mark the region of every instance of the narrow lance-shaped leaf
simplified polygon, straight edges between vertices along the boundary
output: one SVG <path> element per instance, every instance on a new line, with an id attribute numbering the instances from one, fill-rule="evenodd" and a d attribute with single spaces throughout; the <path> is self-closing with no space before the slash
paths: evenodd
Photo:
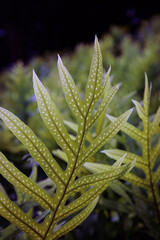
<path id="1" fill-rule="evenodd" d="M 105 78 L 103 86 L 103 92 L 105 92 L 108 82 L 111 70 L 111 66 L 110 66 L 105 76 Z"/>
<path id="2" fill-rule="evenodd" d="M 124 184 L 123 184 L 119 181 L 118 180 L 114 180 L 110 185 L 109 188 L 110 186 L 110 190 L 111 189 L 118 194 L 123 197 L 126 201 L 132 205 L 132 202 L 128 194 L 126 192 L 126 188 L 125 190 Z"/>
<path id="3" fill-rule="evenodd" d="M 0 172 L 5 178 L 19 189 L 25 193 L 29 195 L 35 199 L 39 204 L 45 208 L 53 210 L 52 209 L 52 203 L 53 199 L 42 189 L 35 183 L 30 179 L 18 170 L 14 165 L 10 163 L 2 153 L 0 153 Z"/>
<path id="4" fill-rule="evenodd" d="M 127 121 L 133 109 L 131 109 L 126 112 L 119 117 L 104 130 L 90 145 L 88 148 L 79 160 L 77 165 L 77 169 L 78 168 L 83 165 L 85 161 L 95 154 L 95 152 L 96 152 L 106 143 L 114 136 L 116 135 L 118 131 L 122 128 L 123 124 Z"/>
<path id="5" fill-rule="evenodd" d="M 86 112 L 85 110 L 85 115 L 91 115 L 93 108 L 97 100 L 101 96 L 102 92 L 102 86 L 101 88 L 102 80 L 102 71 L 103 73 L 102 66 L 102 57 L 100 48 L 97 37 L 95 37 L 95 42 L 94 47 L 95 51 L 92 60 L 92 62 L 90 70 L 88 82 L 86 88 L 85 101 L 84 99 L 85 106 Z"/>
<path id="6" fill-rule="evenodd" d="M 62 170 L 52 156 L 47 148 L 44 143 L 39 140 L 30 128 L 19 119 L 13 114 L 7 110 L 0 107 L 0 117 L 4 122 L 7 126 L 14 134 L 23 144 L 28 150 L 31 154 L 35 161 L 39 163 L 39 164 L 44 170 L 48 177 L 50 177 L 56 184 L 60 182 L 64 184 L 64 174 Z"/>
<path id="7" fill-rule="evenodd" d="M 96 175 L 90 176 L 90 175 L 79 179 L 76 181 L 73 189 L 72 191 L 72 187 L 67 194 L 67 195 L 79 191 L 86 188 L 86 187 L 93 186 L 86 192 L 73 202 L 64 208 L 64 212 L 60 213 L 64 216 L 62 217 L 67 216 L 73 212 L 80 210 L 83 206 L 84 207 L 97 196 L 101 194 L 108 186 L 110 182 L 114 179 L 122 176 L 128 171 L 134 167 L 135 162 L 132 163 L 123 165 L 122 167 L 116 169 L 115 171 L 103 172 L 101 174 L 97 174 L 97 178 Z M 61 216 L 60 214 L 59 218 Z"/>
<path id="8" fill-rule="evenodd" d="M 145 164 L 142 158 L 142 157 L 139 156 L 133 153 L 128 152 L 123 150 L 115 149 L 110 149 L 108 150 L 103 150 L 102 152 L 104 153 L 111 158 L 113 158 L 115 160 L 120 160 L 118 159 L 125 155 L 126 154 L 124 161 L 126 163 L 128 163 L 134 161 L 136 158 L 136 166 L 142 168 L 146 169 L 147 171 L 147 167 L 148 167 L 146 163 Z"/>
<path id="9" fill-rule="evenodd" d="M 47 91 L 34 72 L 33 73 L 33 82 L 35 94 L 37 99 L 38 105 L 40 112 L 42 118 L 49 130 L 60 147 L 69 154 L 75 155 L 74 148 L 75 150 L 75 144 L 71 138 L 70 137 L 60 117 L 58 110 L 53 102 L 52 102 L 50 97 Z"/>
<path id="10" fill-rule="evenodd" d="M 149 109 L 150 99 L 150 94 L 148 80 L 147 74 L 145 72 L 145 85 L 144 96 L 143 103 L 145 115 L 148 116 Z"/>
<path id="11" fill-rule="evenodd" d="M 145 114 L 144 110 L 138 101 L 134 100 L 132 100 L 132 101 L 136 107 L 137 111 L 138 114 L 141 119 L 144 120 L 145 118 Z"/>
<path id="12" fill-rule="evenodd" d="M 121 130 L 130 136 L 134 139 L 141 142 L 142 141 L 146 138 L 143 132 L 142 132 L 138 129 L 129 123 L 127 122 L 122 126 Z M 112 122 L 114 122 L 117 118 L 114 117 L 110 115 L 106 114 L 107 118 Z"/>
<path id="13" fill-rule="evenodd" d="M 118 89 L 119 89 L 119 85 L 116 86 L 112 88 L 111 89 L 106 95 L 103 99 L 103 100 L 100 105 L 97 111 L 94 116 L 90 116 L 87 120 L 86 129 L 86 131 L 89 130 L 89 129 L 96 121 L 102 113 L 106 108 L 113 98 Z"/>
<path id="14" fill-rule="evenodd" d="M 0 191 L 0 215 L 4 217 L 10 221 L 11 223 L 15 224 L 21 229 L 25 232 L 29 234 L 33 239 L 42 240 L 43 234 L 43 232 L 38 224 L 31 218 L 26 214 L 11 201 L 2 193 Z"/>
<path id="15" fill-rule="evenodd" d="M 155 115 L 153 122 L 151 123 L 150 132 L 151 136 L 152 136 L 157 133 L 160 133 L 160 107 L 159 107 Z"/>
<path id="16" fill-rule="evenodd" d="M 157 158 L 160 154 L 160 139 L 157 144 L 151 149 L 151 168 L 153 168 L 157 159 Z"/>
<path id="17" fill-rule="evenodd" d="M 77 180 L 75 182 L 72 186 L 71 188 L 68 188 L 68 192 L 72 192 L 72 189 L 77 192 L 82 190 L 84 188 L 93 186 L 97 184 L 97 183 L 100 184 L 101 182 L 105 182 L 106 180 L 108 181 L 112 181 L 117 175 L 119 178 L 119 174 L 124 171 L 122 166 L 120 170 L 120 167 L 114 168 L 113 167 L 108 171 L 101 169 L 102 171 L 99 173 L 88 175 Z M 126 169 L 126 166 L 125 167 Z"/>
<path id="18" fill-rule="evenodd" d="M 58 56 L 58 68 L 60 77 L 62 84 L 62 85 L 65 95 L 67 101 L 69 106 L 72 111 L 76 116 L 77 117 L 83 116 L 84 118 L 83 113 L 84 109 L 82 101 L 80 98 L 77 88 L 71 76 L 65 66 L 64 66 L 62 61 L 59 55 Z"/>
<path id="19" fill-rule="evenodd" d="M 117 149 L 110 149 L 108 150 L 104 150 L 103 153 L 104 153 L 115 160 L 119 160 L 120 157 L 124 156 L 125 153 L 126 155 L 124 161 L 126 163 L 128 163 L 134 161 L 136 158 L 136 167 L 142 168 L 147 175 L 148 171 L 148 166 L 143 160 L 143 158 L 135 154 L 121 150 Z M 130 182 L 130 181 L 135 184 L 148 190 L 149 190 L 149 185 L 146 180 L 147 179 L 143 179 L 131 173 L 127 173 L 123 178 L 124 179 Z M 105 166 L 104 167 L 105 169 Z"/>
<path id="20" fill-rule="evenodd" d="M 98 197 L 95 199 L 83 210 L 71 220 L 69 221 L 65 224 L 59 229 L 54 233 L 54 237 L 60 238 L 61 236 L 66 234 L 68 232 L 72 230 L 82 223 L 89 215 L 92 212 L 96 205 L 98 201 L 99 197 Z"/>

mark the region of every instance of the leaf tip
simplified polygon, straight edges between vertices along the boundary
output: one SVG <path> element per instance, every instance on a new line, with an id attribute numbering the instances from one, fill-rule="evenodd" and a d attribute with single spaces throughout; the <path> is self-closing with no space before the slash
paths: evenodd
<path id="1" fill-rule="evenodd" d="M 38 78 L 33 68 L 33 83 L 35 83 L 38 79 Z"/>
<path id="2" fill-rule="evenodd" d="M 130 116 L 134 109 L 134 107 L 128 110 L 129 116 Z"/>
<path id="3" fill-rule="evenodd" d="M 106 114 L 106 116 L 112 123 L 114 121 L 114 117 L 108 114 Z"/>
<path id="4" fill-rule="evenodd" d="M 63 67 L 63 63 L 61 58 L 59 54 L 57 54 L 58 58 L 57 65 L 58 63 L 58 69 L 60 70 L 61 67 Z"/>
<path id="5" fill-rule="evenodd" d="M 115 87 L 117 88 L 117 90 L 121 87 L 122 83 L 118 83 L 118 85 L 117 83 Z"/>
<path id="6" fill-rule="evenodd" d="M 98 47 L 99 49 L 99 43 L 97 35 L 95 35 L 95 40 L 94 45 L 96 49 Z"/>
<path id="7" fill-rule="evenodd" d="M 133 99 L 131 99 L 131 100 L 135 106 L 137 105 L 137 101 Z"/>
<path id="8" fill-rule="evenodd" d="M 135 158 L 134 161 L 133 160 L 130 164 L 130 169 L 129 167 L 128 172 L 132 170 L 134 167 L 136 163 L 137 158 Z"/>

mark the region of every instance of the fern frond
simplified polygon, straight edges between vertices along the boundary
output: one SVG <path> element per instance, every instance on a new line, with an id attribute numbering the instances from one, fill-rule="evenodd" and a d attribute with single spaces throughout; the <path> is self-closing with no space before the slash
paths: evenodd
<path id="1" fill-rule="evenodd" d="M 74 228 L 84 220 L 94 208 L 98 200 L 99 196 L 106 188 L 112 180 L 122 176 L 133 168 L 135 163 L 134 161 L 121 165 L 124 157 L 121 158 L 117 163 L 113 165 L 109 171 L 104 168 L 100 173 L 88 175 L 80 178 L 78 174 L 81 166 L 88 160 L 107 142 L 122 128 L 130 116 L 132 109 L 126 112 L 102 131 L 91 143 L 88 148 L 85 145 L 85 141 L 89 135 L 89 130 L 104 111 L 106 106 L 112 99 L 118 89 L 118 86 L 111 88 L 107 95 L 104 93 L 109 75 L 110 69 L 108 71 L 104 84 L 102 84 L 102 57 L 99 44 L 97 38 L 95 38 L 95 51 L 93 57 L 84 100 L 81 99 L 74 81 L 58 56 L 58 67 L 59 73 L 66 99 L 71 110 L 77 119 L 78 125 L 71 126 L 78 132 L 75 139 L 68 133 L 60 114 L 56 106 L 52 101 L 46 89 L 33 71 L 33 86 L 41 116 L 45 124 L 53 136 L 57 143 L 64 153 L 63 158 L 66 160 L 67 166 L 65 170 L 62 169 L 42 141 L 38 139 L 31 129 L 13 114 L 6 109 L 0 108 L 0 117 L 12 132 L 23 144 L 28 149 L 34 160 L 38 162 L 41 167 L 52 182 L 56 187 L 55 195 L 50 195 L 42 189 L 42 184 L 37 184 L 22 173 L 1 154 L 0 157 L 0 173 L 9 181 L 19 189 L 34 199 L 39 205 L 45 209 L 40 219 L 44 218 L 43 223 L 39 224 L 11 202 L 6 196 L 1 195 L 0 214 L 5 217 L 13 223 L 28 234 L 34 239 L 47 240 L 57 239 Z M 98 101 L 101 101 L 96 113 L 93 111 Z M 75 199 L 75 193 L 80 193 L 79 197 Z M 66 217 L 73 217 L 68 221 Z M 64 221 L 65 225 L 61 225 L 62 221 Z M 70 201 L 71 196 L 74 200 Z M 9 207 L 12 211 L 9 212 Z"/>
<path id="2" fill-rule="evenodd" d="M 141 131 L 130 124 L 129 123 L 125 123 L 121 130 L 137 141 L 141 142 L 142 150 L 142 156 L 124 151 L 116 149 L 109 150 L 105 150 L 104 153 L 110 157 L 116 160 L 127 152 L 126 158 L 125 159 L 126 163 L 131 161 L 136 156 L 137 160 L 135 166 L 143 171 L 145 175 L 144 177 L 140 176 L 136 176 L 135 174 L 131 173 L 127 174 L 122 178 L 140 187 L 144 188 L 147 192 L 148 197 L 147 201 L 151 203 L 156 216 L 158 221 L 160 221 L 160 207 L 158 203 L 160 195 L 159 194 L 159 189 L 158 183 L 160 179 L 160 167 L 157 167 L 156 162 L 157 159 L 160 154 L 160 139 L 152 148 L 152 137 L 160 132 L 158 131 L 160 120 L 160 109 L 159 107 L 152 123 L 150 123 L 149 118 L 150 93 L 150 89 L 147 76 L 145 73 L 145 86 L 143 102 L 143 107 L 137 101 L 133 100 L 134 105 L 135 104 L 137 112 L 143 123 L 143 130 Z M 113 123 L 116 119 L 116 118 L 109 116 L 109 118 Z"/>

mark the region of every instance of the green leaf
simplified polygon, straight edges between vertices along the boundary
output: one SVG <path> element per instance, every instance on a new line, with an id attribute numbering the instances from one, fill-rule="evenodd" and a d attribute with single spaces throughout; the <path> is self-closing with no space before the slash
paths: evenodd
<path id="1" fill-rule="evenodd" d="M 133 153 L 128 152 L 123 150 L 115 149 L 111 149 L 107 150 L 103 150 L 102 152 L 104 153 L 111 158 L 113 158 L 115 160 L 120 160 L 118 159 L 125 155 L 126 154 L 124 161 L 125 163 L 129 163 L 134 161 L 136 158 L 136 166 L 142 168 L 147 169 L 148 166 L 147 165 L 143 160 L 142 157 L 139 156 Z"/>
<path id="2" fill-rule="evenodd" d="M 29 194 L 32 197 L 42 206 L 45 208 L 50 209 L 52 209 L 52 199 L 44 190 L 37 186 L 37 184 L 27 177 L 22 173 L 12 164 L 8 161 L 4 155 L 0 152 L 0 172 L 5 178 L 19 189 L 25 193 Z"/>
<path id="3" fill-rule="evenodd" d="M 127 201 L 126 202 L 130 203 L 131 206 L 132 204 L 132 202 L 129 196 L 126 192 L 126 191 L 123 186 L 125 185 L 123 184 L 119 181 L 118 180 L 114 180 L 110 185 L 110 189 L 111 189 L 118 194 L 123 198 Z"/>
<path id="4" fill-rule="evenodd" d="M 149 110 L 150 98 L 150 94 L 148 80 L 147 74 L 145 72 L 145 84 L 144 97 L 143 102 L 145 115 L 148 115 Z"/>
<path id="5" fill-rule="evenodd" d="M 54 155 L 61 159 L 67 163 L 68 163 L 68 158 L 66 154 L 66 153 L 59 149 L 55 150 L 52 151 Z"/>
<path id="6" fill-rule="evenodd" d="M 132 111 L 132 110 L 133 109 L 129 110 L 123 114 L 112 123 L 105 129 L 104 130 L 90 145 L 83 155 L 82 156 L 79 161 L 77 167 L 78 168 L 83 165 L 85 161 L 86 161 L 91 157 L 106 143 L 114 136 L 115 136 L 122 127 L 123 125 L 128 119 Z"/>
<path id="7" fill-rule="evenodd" d="M 85 116 L 88 114 L 88 108 L 89 110 L 89 115 L 91 114 L 94 106 L 97 100 L 98 100 L 102 93 L 102 86 L 101 88 L 102 80 L 102 75 L 103 71 L 102 66 L 102 57 L 100 48 L 97 37 L 95 37 L 95 42 L 94 47 L 95 51 L 92 60 L 92 62 L 90 70 L 88 82 L 86 88 L 85 100 L 84 100 L 86 108 L 86 111 L 84 112 Z"/>
<path id="8" fill-rule="evenodd" d="M 145 140 L 145 135 L 138 129 L 129 123 L 127 122 L 122 126 L 121 130 L 130 136 L 134 139 L 136 139 L 136 140 L 141 142 L 141 140 L 142 142 L 144 138 Z M 114 122 L 117 118 L 114 117 L 110 115 L 106 114 L 107 118 L 112 122 Z"/>
<path id="9" fill-rule="evenodd" d="M 160 107 L 159 107 L 155 115 L 153 122 L 151 123 L 150 132 L 151 136 L 153 136 L 155 134 L 160 133 Z"/>
<path id="10" fill-rule="evenodd" d="M 103 115 L 106 107 L 113 97 L 118 89 L 118 86 L 111 88 L 110 91 L 106 90 L 110 71 L 110 68 L 102 85 L 102 57 L 97 37 L 95 39 L 95 49 L 91 67 L 84 100 L 81 100 L 76 86 L 70 74 L 64 66 L 59 56 L 58 59 L 58 67 L 61 80 L 67 103 L 77 119 L 78 124 L 76 125 L 69 122 L 64 123 L 76 132 L 76 137 L 69 135 L 59 112 L 57 108 L 51 99 L 46 89 L 33 71 L 33 86 L 41 116 L 45 124 L 53 136 L 60 148 L 59 150 L 53 152 L 57 156 L 63 158 L 67 164 L 67 168 L 63 170 L 44 144 L 36 136 L 30 128 L 14 115 L 5 109 L 0 108 L 0 116 L 4 122 L 13 133 L 23 144 L 28 149 L 34 160 L 38 162 L 49 178 L 36 184 L 37 168 L 33 168 L 33 174 L 30 179 L 22 173 L 0 153 L 0 173 L 17 188 L 36 201 L 35 206 L 40 205 L 39 207 L 44 209 L 41 215 L 37 216 L 35 220 L 8 199 L 4 194 L 0 193 L 0 214 L 5 217 L 34 239 L 49 240 L 56 239 L 74 228 L 83 221 L 94 208 L 98 200 L 99 195 L 107 188 L 111 181 L 129 172 L 133 167 L 135 163 L 131 162 L 121 166 L 124 156 L 120 159 L 107 172 L 104 167 L 101 172 L 81 177 L 79 177 L 80 167 L 91 157 L 122 128 L 132 111 L 132 109 L 124 113 L 100 133 L 94 140 L 89 128 L 94 124 L 97 119 Z M 99 106 L 96 113 L 93 112 L 95 106 Z M 86 140 L 90 143 L 89 147 L 85 145 Z M 80 195 L 77 199 L 75 193 L 78 192 Z M 29 210 L 33 212 L 33 204 Z M 43 221 L 40 225 L 36 221 Z M 62 221 L 66 222 L 62 226 Z M 67 217 L 72 218 L 69 221 Z"/>
<path id="11" fill-rule="evenodd" d="M 111 101 L 118 89 L 118 85 L 112 88 L 111 89 L 108 93 L 103 99 L 103 100 L 100 105 L 97 111 L 94 115 L 95 116 L 91 116 L 89 119 L 88 117 L 89 124 L 87 124 L 87 130 L 94 124 L 99 117 L 104 111 L 108 105 Z"/>
<path id="12" fill-rule="evenodd" d="M 38 224 L 31 218 L 21 210 L 11 201 L 2 193 L 0 191 L 0 214 L 7 219 L 12 223 L 15 224 L 21 229 L 27 233 L 32 237 L 35 239 L 40 240 L 42 240 L 43 232 Z"/>
<path id="13" fill-rule="evenodd" d="M 91 213 L 95 207 L 98 201 L 99 197 L 98 197 L 95 199 L 83 210 L 71 220 L 69 221 L 65 224 L 59 229 L 54 233 L 55 237 L 59 238 L 63 235 L 72 230 L 82 223 L 86 218 Z"/>
<path id="14" fill-rule="evenodd" d="M 49 177 L 55 181 L 56 183 L 61 182 L 63 183 L 64 181 L 63 173 L 61 169 L 57 163 L 53 158 L 49 151 L 45 145 L 45 144 L 40 141 L 35 135 L 31 129 L 13 114 L 7 110 L 1 107 L 0 108 L 0 116 L 1 118 L 7 126 L 13 133 L 23 144 L 28 150 L 36 162 L 40 163 L 39 164 L 44 170 L 48 177 Z"/>
<path id="15" fill-rule="evenodd" d="M 136 107 L 137 111 L 137 112 L 139 116 L 142 120 L 145 119 L 145 112 L 141 105 L 140 104 L 140 103 L 135 100 L 132 100 L 132 101 Z"/>
<path id="16" fill-rule="evenodd" d="M 67 126 L 76 133 L 78 132 L 78 125 L 70 121 L 65 120 L 63 121 L 66 126 Z"/>
<path id="17" fill-rule="evenodd" d="M 73 157 L 75 154 L 75 144 L 71 138 L 70 137 L 60 117 L 60 114 L 57 109 L 54 103 L 52 102 L 50 97 L 47 91 L 34 72 L 33 73 L 33 77 L 34 89 L 38 104 L 41 116 L 45 124 L 46 125 L 56 141 L 57 141 L 58 145 L 67 153 L 71 154 L 70 152 L 71 150 Z"/>
<path id="18" fill-rule="evenodd" d="M 143 102 L 144 109 L 137 100 L 132 102 L 136 105 L 136 109 L 139 116 L 142 119 L 143 129 L 144 130 L 140 131 L 135 127 L 128 123 L 125 123 L 121 130 L 123 131 L 135 140 L 141 143 L 142 153 L 142 157 L 141 157 L 134 153 L 127 152 L 123 150 L 113 149 L 104 151 L 108 156 L 116 160 L 118 159 L 126 153 L 125 162 L 127 163 L 133 160 L 137 155 L 137 160 L 135 166 L 137 171 L 129 173 L 122 177 L 122 179 L 127 181 L 131 183 L 133 189 L 136 187 L 140 187 L 140 189 L 137 196 L 137 193 L 133 193 L 134 197 L 140 198 L 145 205 L 146 202 L 148 206 L 153 212 L 153 219 L 154 223 L 158 223 L 160 220 L 159 188 L 160 172 L 160 168 L 158 160 L 160 153 L 159 148 L 160 150 L 160 141 L 158 137 L 159 130 L 160 108 L 158 108 L 157 112 L 154 119 L 151 124 L 149 120 L 149 114 L 150 96 L 151 86 L 149 89 L 149 85 L 147 76 L 145 73 L 145 86 Z M 112 122 L 116 121 L 114 117 L 109 116 L 109 118 Z M 156 133 L 156 144 L 152 141 Z M 138 175 L 139 170 L 144 175 Z"/>
<path id="19" fill-rule="evenodd" d="M 82 117 L 84 117 L 84 112 L 83 114 L 84 109 L 82 101 L 80 98 L 77 88 L 71 76 L 67 70 L 64 66 L 62 61 L 59 55 L 58 56 L 58 68 L 60 77 L 62 84 L 63 89 L 65 94 L 66 99 L 70 108 L 74 114 L 75 114 L 77 118 Z"/>
<path id="20" fill-rule="evenodd" d="M 68 214 L 69 213 L 77 210 L 81 208 L 79 207 L 83 207 L 91 201 L 97 196 L 99 195 L 107 188 L 111 181 L 118 177 L 119 178 L 124 175 L 127 171 L 130 171 L 133 167 L 135 163 L 130 163 L 132 164 L 125 165 L 110 172 L 102 172 L 99 174 L 94 174 L 90 176 L 90 175 L 77 180 L 74 185 L 73 188 L 70 188 L 68 193 L 72 193 L 73 194 L 75 192 L 80 191 L 87 187 L 90 187 L 90 189 L 77 199 L 66 207 L 65 210 L 64 214 Z"/>
<path id="21" fill-rule="evenodd" d="M 157 158 L 160 154 L 160 139 L 157 144 L 151 149 L 151 168 L 153 168 L 155 164 Z"/>

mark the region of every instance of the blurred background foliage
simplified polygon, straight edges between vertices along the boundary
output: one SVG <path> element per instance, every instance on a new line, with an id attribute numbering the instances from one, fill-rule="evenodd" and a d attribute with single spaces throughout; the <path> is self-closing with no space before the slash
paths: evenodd
<path id="1" fill-rule="evenodd" d="M 112 27 L 109 33 L 99 39 L 103 58 L 104 74 L 108 69 L 111 64 L 112 70 L 108 85 L 109 88 L 120 82 L 120 88 L 106 112 L 116 117 L 133 106 L 131 100 L 133 96 L 137 100 L 142 99 L 144 88 L 144 72 L 147 73 L 149 80 L 152 84 L 151 110 L 150 115 L 154 114 L 160 104 L 160 20 L 160 16 L 156 16 L 148 21 L 144 21 L 136 34 L 131 35 L 126 27 Z M 72 114 L 68 108 L 63 93 L 57 69 L 57 58 L 56 53 L 47 53 L 46 55 L 34 58 L 26 64 L 20 61 L 15 64 L 10 68 L 0 74 L 0 105 L 6 108 L 15 114 L 33 129 L 37 136 L 41 138 L 51 151 L 56 150 L 58 147 L 48 130 L 45 127 L 40 117 L 32 87 L 32 71 L 34 69 L 40 79 L 47 88 L 52 98 L 58 107 L 62 115 L 63 120 L 67 120 L 76 123 Z M 62 238 L 65 239 L 92 239 L 93 235 L 97 239 L 116 239 L 120 240 L 135 239 L 156 239 L 150 230 L 150 226 L 141 219 L 140 215 L 145 212 L 146 207 L 138 199 L 133 208 L 127 204 L 125 198 L 114 192 L 110 188 L 103 193 L 95 212 L 80 226 L 71 233 Z M 60 53 L 64 63 L 75 81 L 83 99 L 93 52 L 93 45 L 85 44 L 80 44 L 71 52 Z M 33 164 L 30 164 L 27 153 L 21 144 L 0 121 L 0 149 L 6 156 L 9 159 L 21 169 L 25 169 L 27 173 L 32 172 Z M 130 139 L 125 134 L 121 133 L 111 140 L 105 148 L 117 148 L 129 150 L 138 153 L 140 148 Z M 104 154 L 98 153 L 93 160 L 109 163 L 109 161 Z M 138 124 L 138 119 L 134 111 L 130 120 L 136 127 Z M 107 119 L 104 114 L 101 123 L 97 124 L 96 129 L 101 128 L 107 123 Z M 16 192 L 9 190 L 12 186 L 7 186 L 7 190 L 13 193 L 16 200 Z M 18 239 L 29 239 L 25 236 L 20 235 Z M 0 228 L 5 228 L 8 223 L 4 222 Z M 69 128 L 70 133 L 74 135 L 74 131 Z M 93 137 L 96 130 L 92 129 Z M 57 156 L 57 162 L 61 160 Z M 4 179 L 0 179 L 3 185 Z M 13 239 L 7 236 L 5 239 Z M 141 213 L 139 212 L 141 207 Z"/>

